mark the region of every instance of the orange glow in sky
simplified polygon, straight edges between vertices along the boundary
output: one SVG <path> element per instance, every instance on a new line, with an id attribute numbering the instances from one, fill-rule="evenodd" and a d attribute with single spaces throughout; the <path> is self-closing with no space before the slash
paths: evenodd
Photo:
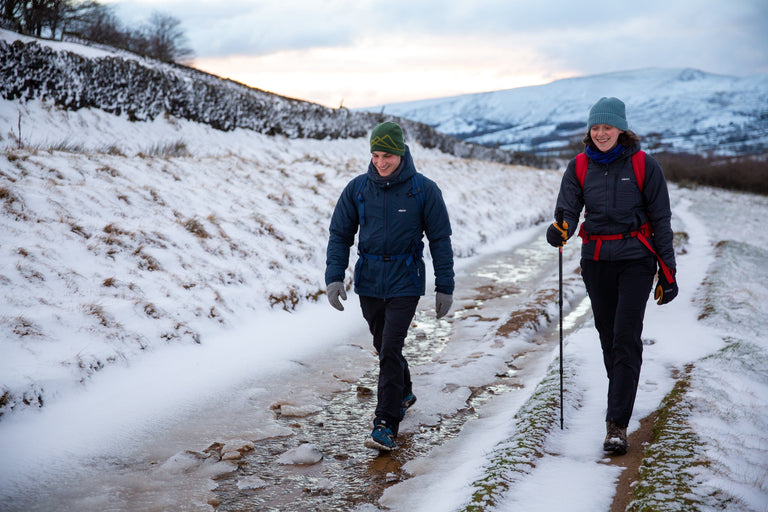
<path id="1" fill-rule="evenodd" d="M 197 58 L 193 64 L 196 68 L 255 87 L 291 97 L 310 101 L 334 108 L 343 105 L 350 108 L 368 107 L 389 103 L 537 85 L 578 74 L 564 72 L 554 76 L 537 66 L 534 50 L 511 50 L 501 45 L 499 39 L 422 37 L 415 39 L 388 39 L 385 45 L 374 39 L 362 40 L 350 47 L 317 48 L 286 50 L 264 55 L 238 55 L 216 58 Z M 506 63 L 500 69 L 498 62 Z"/>

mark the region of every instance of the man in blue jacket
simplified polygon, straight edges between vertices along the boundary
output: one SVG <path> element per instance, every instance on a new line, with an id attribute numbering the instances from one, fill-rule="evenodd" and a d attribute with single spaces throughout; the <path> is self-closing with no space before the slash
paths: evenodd
<path id="1" fill-rule="evenodd" d="M 449 216 L 439 188 L 434 182 L 417 172 L 400 126 L 393 122 L 384 122 L 374 128 L 370 138 L 371 159 L 367 172 L 354 178 L 343 190 L 331 219 L 325 278 L 329 303 L 336 309 L 344 310 L 340 299 L 346 300 L 344 277 L 349 261 L 349 251 L 358 232 L 358 258 L 354 272 L 354 290 L 358 294 L 363 315 L 368 324 L 379 359 L 379 373 L 377 399 L 373 431 L 364 443 L 367 447 L 387 451 L 395 449 L 399 424 L 408 408 L 415 402 L 408 364 L 402 353 L 405 338 L 420 297 L 425 294 L 425 266 L 422 255 L 424 246 L 422 239 L 426 233 L 433 262 L 436 290 L 436 316 L 441 319 L 451 308 L 454 285 L 453 257 Z"/>

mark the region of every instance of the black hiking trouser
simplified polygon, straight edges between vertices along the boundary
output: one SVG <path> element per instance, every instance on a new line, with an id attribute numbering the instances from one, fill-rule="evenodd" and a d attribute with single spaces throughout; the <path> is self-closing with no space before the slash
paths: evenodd
<path id="1" fill-rule="evenodd" d="M 609 381 L 607 400 L 606 420 L 625 428 L 628 424 L 634 407 L 642 360 L 643 347 L 641 338 L 645 309 L 656 272 L 656 262 L 653 256 L 641 259 L 617 261 L 597 261 L 581 259 L 582 275 L 591 303 L 595 324 L 599 334 L 605 367 Z"/>
<path id="2" fill-rule="evenodd" d="M 360 296 L 360 302 L 363 315 L 368 324 L 379 359 L 379 370 L 376 413 L 375 420 L 384 420 L 392 429 L 396 436 L 401 417 L 402 399 L 412 392 L 412 383 L 407 361 L 402 353 L 405 339 L 420 297 L 397 297 L 388 299 Z"/>

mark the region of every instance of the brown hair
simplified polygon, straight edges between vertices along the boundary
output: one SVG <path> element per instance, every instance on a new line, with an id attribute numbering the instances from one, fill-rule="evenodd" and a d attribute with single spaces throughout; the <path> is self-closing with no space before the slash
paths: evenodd
<path id="1" fill-rule="evenodd" d="M 628 147 L 633 145 L 641 140 L 639 136 L 630 130 L 626 130 L 621 133 L 618 138 L 618 144 Z M 591 137 L 589 129 L 585 135 L 582 141 L 584 144 L 589 146 L 594 149 L 598 149 Z"/>

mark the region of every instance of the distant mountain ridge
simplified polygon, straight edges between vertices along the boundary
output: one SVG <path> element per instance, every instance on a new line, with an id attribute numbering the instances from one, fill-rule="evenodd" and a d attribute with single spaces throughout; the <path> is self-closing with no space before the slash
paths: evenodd
<path id="1" fill-rule="evenodd" d="M 768 73 L 743 78 L 713 74 L 694 69 L 672 69 L 650 68 L 559 80 L 545 85 L 385 105 L 364 110 L 395 115 L 427 124 L 439 131 L 470 142 L 517 151 L 551 154 L 564 150 L 575 140 L 579 140 L 586 130 L 586 120 L 590 106 L 602 96 L 617 96 L 625 102 L 630 128 L 644 138 L 646 147 L 658 151 L 687 152 L 701 154 L 740 155 L 759 154 L 768 151 Z"/>

